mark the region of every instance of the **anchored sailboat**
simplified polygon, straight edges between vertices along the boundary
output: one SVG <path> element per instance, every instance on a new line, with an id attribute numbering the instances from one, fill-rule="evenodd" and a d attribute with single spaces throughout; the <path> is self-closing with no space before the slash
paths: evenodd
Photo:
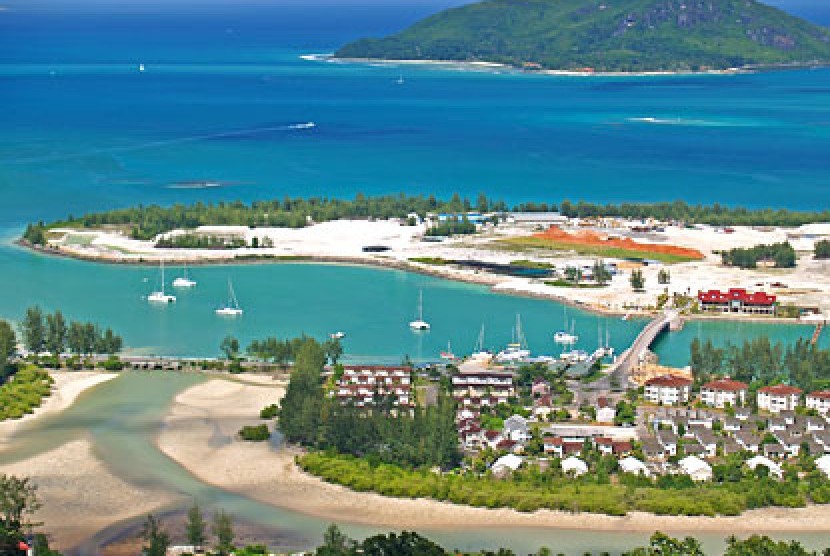
<path id="1" fill-rule="evenodd" d="M 445 351 L 441 351 L 440 354 L 441 359 L 451 361 L 456 359 L 456 357 L 452 350 L 451 344 L 452 343 L 448 341 L 447 350 Z"/>
<path id="2" fill-rule="evenodd" d="M 184 265 L 183 276 L 178 277 L 173 281 L 172 286 L 178 288 L 188 288 L 196 286 L 196 282 L 189 278 L 186 263 Z"/>
<path id="3" fill-rule="evenodd" d="M 567 309 L 563 304 L 563 329 L 554 333 L 554 341 L 558 344 L 571 346 L 577 342 L 579 338 L 574 332 L 575 324 L 572 320 L 571 332 L 566 329 L 567 325 Z"/>
<path id="4" fill-rule="evenodd" d="M 176 301 L 176 296 L 165 293 L 165 281 L 164 262 L 162 258 L 160 263 L 161 283 L 160 290 L 152 292 L 147 297 L 148 302 L 155 303 L 161 303 L 168 304 Z"/>
<path id="5" fill-rule="evenodd" d="M 413 330 L 426 330 L 430 329 L 430 324 L 423 319 L 423 294 L 422 289 L 419 293 L 419 301 L 418 305 L 417 318 L 409 323 L 409 327 Z"/>
<path id="6" fill-rule="evenodd" d="M 222 307 L 215 310 L 215 314 L 222 316 L 238 316 L 242 315 L 243 311 L 240 307 L 234 291 L 232 283 L 230 279 L 228 279 L 228 285 L 229 295 L 228 302 Z"/>
<path id="7" fill-rule="evenodd" d="M 497 360 L 507 362 L 520 361 L 531 356 L 531 352 L 527 348 L 527 344 L 522 329 L 520 315 L 516 314 L 516 324 L 513 331 L 513 341 L 508 345 L 506 349 L 499 352 L 496 357 Z"/>

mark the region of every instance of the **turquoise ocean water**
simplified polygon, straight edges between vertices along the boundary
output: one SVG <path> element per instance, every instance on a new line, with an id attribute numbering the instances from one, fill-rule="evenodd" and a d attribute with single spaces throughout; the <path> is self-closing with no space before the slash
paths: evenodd
<path id="1" fill-rule="evenodd" d="M 389 4 L 321 2 L 209 3 L 198 10 L 178 4 L 122 5 L 49 2 L 12 2 L 0 14 L 0 230 L 8 241 L 29 221 L 131 204 L 254 199 L 298 195 L 409 192 L 448 196 L 456 190 L 473 198 L 479 191 L 508 200 L 665 200 L 824 209 L 830 196 L 830 69 L 748 75 L 651 78 L 557 78 L 501 73 L 317 62 L 300 59 L 301 54 L 327 52 L 353 37 L 387 33 L 447 4 L 438 1 Z M 264 335 L 322 334 L 341 329 L 348 333 L 346 348 L 357 359 L 433 358 L 450 341 L 459 353 L 471 349 L 483 321 L 492 348 L 507 342 L 516 313 L 521 313 L 531 347 L 540 352 L 553 351 L 550 334 L 575 317 L 584 348 L 594 347 L 607 326 L 614 344 L 622 347 L 635 334 L 639 324 L 599 320 L 552 303 L 493 295 L 479 288 L 394 272 L 326 266 L 293 265 L 195 269 L 200 284 L 174 307 L 154 310 L 141 301 L 157 277 L 154 269 L 120 268 L 39 257 L 5 245 L 0 251 L 0 316 L 17 319 L 29 303 L 62 309 L 75 318 L 93 318 L 122 332 L 130 347 L 145 353 L 213 355 L 221 337 L 230 332 L 245 340 Z M 753 336 L 773 330 L 759 325 L 697 325 L 658 344 L 663 360 L 683 365 L 691 337 Z M 226 278 L 232 277 L 247 314 L 231 323 L 214 318 L 212 308 L 223 300 Z M 426 309 L 434 329 L 418 337 L 406 329 L 420 287 L 425 290 Z M 788 6 L 818 21 L 830 22 L 830 10 L 791 0 Z M 810 333 L 805 327 L 776 327 L 771 334 L 787 341 Z M 176 183 L 196 180 L 220 181 L 224 188 L 180 189 Z M 314 129 L 296 129 L 294 124 L 315 121 Z"/>

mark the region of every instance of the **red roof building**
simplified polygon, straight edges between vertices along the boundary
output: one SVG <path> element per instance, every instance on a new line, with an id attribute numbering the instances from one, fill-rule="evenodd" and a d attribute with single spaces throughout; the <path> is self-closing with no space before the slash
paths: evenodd
<path id="1" fill-rule="evenodd" d="M 780 384 L 761 388 L 757 391 L 757 405 L 759 410 L 765 410 L 775 414 L 781 411 L 793 411 L 799 405 L 802 389 L 788 385 Z"/>
<path id="2" fill-rule="evenodd" d="M 776 296 L 761 292 L 751 293 L 744 289 L 738 288 L 732 288 L 725 292 L 718 290 L 699 291 L 698 298 L 702 310 L 707 311 L 731 313 L 764 314 L 774 314 L 775 310 Z"/>
<path id="3" fill-rule="evenodd" d="M 690 398 L 692 381 L 684 378 L 668 375 L 653 378 L 646 381 L 645 386 L 644 396 L 646 400 L 652 403 L 660 405 L 676 405 L 688 402 Z"/>
<path id="4" fill-rule="evenodd" d="M 703 385 L 701 389 L 700 399 L 703 403 L 713 407 L 722 408 L 728 406 L 733 407 L 745 405 L 748 385 L 742 382 L 733 380 L 726 378 L 709 382 Z"/>
<path id="5" fill-rule="evenodd" d="M 822 391 L 818 391 L 808 394 L 806 398 L 806 405 L 808 408 L 817 410 L 821 414 L 826 416 L 830 413 L 830 390 L 824 390 Z"/>

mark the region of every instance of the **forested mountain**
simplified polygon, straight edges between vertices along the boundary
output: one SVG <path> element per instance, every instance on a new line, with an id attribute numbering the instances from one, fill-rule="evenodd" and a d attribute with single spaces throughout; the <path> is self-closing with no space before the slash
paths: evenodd
<path id="1" fill-rule="evenodd" d="M 830 31 L 755 0 L 485 0 L 473 4 L 446 10 L 425 19 L 397 34 L 382 39 L 362 39 L 344 46 L 335 55 L 342 58 L 410 59 L 497 62 L 519 67 L 539 67 L 551 69 L 591 69 L 597 71 L 637 71 L 722 69 L 756 65 L 770 66 L 830 62 Z"/>

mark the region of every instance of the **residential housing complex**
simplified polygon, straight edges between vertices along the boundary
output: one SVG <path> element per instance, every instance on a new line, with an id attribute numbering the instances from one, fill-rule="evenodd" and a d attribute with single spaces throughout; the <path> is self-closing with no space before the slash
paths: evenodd
<path id="1" fill-rule="evenodd" d="M 382 400 L 390 400 L 394 406 L 409 406 L 414 405 L 410 371 L 407 367 L 363 365 L 365 366 L 345 366 L 342 375 L 337 381 L 333 394 L 343 403 L 351 403 L 358 407 L 362 407 L 374 405 Z"/>

